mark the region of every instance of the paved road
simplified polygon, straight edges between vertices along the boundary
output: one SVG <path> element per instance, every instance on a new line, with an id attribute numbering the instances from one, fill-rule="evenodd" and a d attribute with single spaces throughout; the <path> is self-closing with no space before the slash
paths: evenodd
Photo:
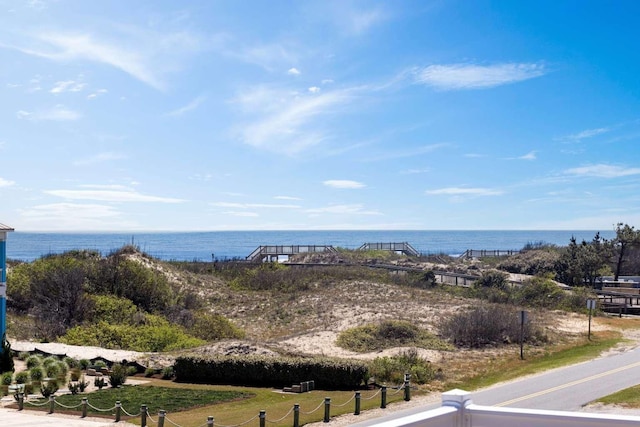
<path id="1" fill-rule="evenodd" d="M 554 370 L 473 392 L 472 397 L 473 403 L 481 405 L 571 411 L 576 411 L 589 402 L 617 391 L 640 384 L 640 347 L 633 350 Z M 359 427 L 369 426 L 382 421 L 439 407 L 438 403 L 396 412 L 391 415 L 354 424 Z"/>

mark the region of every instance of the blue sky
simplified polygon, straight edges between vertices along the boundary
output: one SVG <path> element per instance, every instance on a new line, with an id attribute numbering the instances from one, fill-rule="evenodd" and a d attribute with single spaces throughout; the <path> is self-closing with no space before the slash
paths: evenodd
<path id="1" fill-rule="evenodd" d="M 640 3 L 633 1 L 293 1 L 132 1 L 0 0 L 0 221 L 20 231 L 60 231 L 338 229 L 566 229 L 612 230 L 617 221 L 640 226 L 640 58 L 638 54 Z"/>

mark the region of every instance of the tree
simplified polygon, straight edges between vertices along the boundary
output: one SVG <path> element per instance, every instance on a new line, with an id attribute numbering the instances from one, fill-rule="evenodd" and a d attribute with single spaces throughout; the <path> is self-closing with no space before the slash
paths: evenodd
<path id="1" fill-rule="evenodd" d="M 10 344 L 6 338 L 6 334 L 4 334 L 2 338 L 2 346 L 0 354 L 0 373 L 8 372 L 10 371 L 14 371 L 14 363 L 11 352 L 11 348 Z"/>
<path id="2" fill-rule="evenodd" d="M 608 268 L 607 262 L 611 255 L 611 244 L 604 239 L 597 233 L 591 242 L 582 241 L 579 245 L 573 235 L 569 244 L 560 257 L 556 265 L 556 273 L 557 279 L 561 282 L 571 286 L 588 286 L 595 289 L 598 280 Z"/>
<path id="3" fill-rule="evenodd" d="M 618 223 L 616 226 L 616 236 L 613 240 L 613 246 L 616 252 L 616 266 L 614 279 L 616 282 L 621 274 L 623 263 L 626 263 L 626 257 L 630 249 L 635 246 L 640 246 L 640 230 L 635 230 L 633 226 L 629 226 L 628 224 Z"/>

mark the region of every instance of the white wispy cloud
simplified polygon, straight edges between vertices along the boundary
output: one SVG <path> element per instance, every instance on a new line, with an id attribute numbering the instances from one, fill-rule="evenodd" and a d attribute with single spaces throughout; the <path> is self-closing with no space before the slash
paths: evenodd
<path id="1" fill-rule="evenodd" d="M 429 168 L 424 168 L 420 169 L 410 169 L 399 172 L 404 175 L 419 174 L 427 173 L 431 171 L 430 170 Z"/>
<path id="2" fill-rule="evenodd" d="M 94 99 L 101 95 L 108 93 L 108 90 L 106 89 L 99 89 L 94 92 L 88 95 L 87 94 L 87 99 Z"/>
<path id="3" fill-rule="evenodd" d="M 313 87 L 309 87 L 308 90 L 311 93 L 318 93 L 322 90 L 320 88 L 316 86 L 311 86 Z"/>
<path id="4" fill-rule="evenodd" d="M 600 128 L 588 129 L 579 132 L 574 134 L 568 135 L 559 139 L 567 142 L 579 142 L 584 139 L 591 138 L 608 132 L 612 129 L 605 127 Z"/>
<path id="5" fill-rule="evenodd" d="M 440 90 L 451 90 L 484 89 L 522 81 L 542 76 L 546 73 L 545 65 L 532 63 L 504 63 L 491 65 L 461 64 L 433 65 L 413 70 L 415 82 L 433 87 Z"/>
<path id="6" fill-rule="evenodd" d="M 49 109 L 32 112 L 21 110 L 17 111 L 16 117 L 20 119 L 25 119 L 37 121 L 73 121 L 81 118 L 82 114 L 76 111 L 69 109 L 62 105 L 57 105 L 54 107 Z"/>
<path id="7" fill-rule="evenodd" d="M 259 217 L 259 214 L 255 212 L 243 211 L 225 211 L 221 213 L 228 215 L 238 217 Z"/>
<path id="8" fill-rule="evenodd" d="M 0 187 L 6 187 L 13 186 L 15 183 L 16 182 L 5 179 L 1 177 L 0 178 Z"/>
<path id="9" fill-rule="evenodd" d="M 222 202 L 215 202 L 210 204 L 213 206 L 226 208 L 247 209 L 254 209 L 258 208 L 273 209 L 298 209 L 301 207 L 299 205 L 285 204 L 272 204 L 250 203 L 244 203 Z"/>
<path id="10" fill-rule="evenodd" d="M 451 144 L 443 143 L 436 143 L 438 144 L 433 144 L 416 147 L 411 149 L 403 150 L 390 151 L 379 155 L 368 157 L 361 160 L 365 161 L 378 161 L 396 159 L 419 156 L 430 153 L 432 152 L 449 146 Z"/>
<path id="11" fill-rule="evenodd" d="M 370 30 L 374 26 L 383 21 L 386 17 L 386 13 L 380 8 L 379 8 L 369 10 L 352 12 L 347 18 L 348 19 L 347 23 L 349 26 L 349 31 L 355 34 L 362 34 Z"/>
<path id="12" fill-rule="evenodd" d="M 239 127 L 238 133 L 242 142 L 257 148 L 266 149 L 287 154 L 295 154 L 305 149 L 318 144 L 329 137 L 329 133 L 321 123 L 326 116 L 337 113 L 352 99 L 352 95 L 347 91 L 338 90 L 315 95 L 303 95 L 285 90 L 271 90 L 263 87 L 259 87 L 253 91 L 241 94 L 235 101 L 238 105 L 242 106 L 246 113 L 254 116 L 253 120 Z"/>
<path id="13" fill-rule="evenodd" d="M 504 192 L 500 190 L 488 188 L 455 187 L 448 187 L 432 190 L 427 190 L 425 194 L 432 195 L 437 195 L 460 196 L 495 196 L 504 194 Z"/>
<path id="14" fill-rule="evenodd" d="M 537 153 L 536 151 L 532 151 L 524 155 L 513 158 L 510 159 L 521 160 L 525 160 L 532 161 L 537 159 Z"/>
<path id="15" fill-rule="evenodd" d="M 78 190 L 48 190 L 44 193 L 51 195 L 71 200 L 89 200 L 109 202 L 131 202 L 154 203 L 181 203 L 186 201 L 182 199 L 147 195 L 139 193 L 133 189 L 119 188 L 110 188 L 104 189 L 99 186 L 93 186 L 94 188 Z"/>
<path id="16" fill-rule="evenodd" d="M 33 228 L 52 230 L 103 230 L 122 229 L 134 227 L 137 225 L 124 217 L 121 212 L 112 205 L 66 203 L 50 203 L 31 207 L 20 211 L 21 216 L 26 224 L 28 224 Z"/>
<path id="17" fill-rule="evenodd" d="M 296 75 L 296 76 L 301 74 L 301 73 L 297 68 L 293 67 L 287 71 L 287 74 L 292 75 Z"/>
<path id="18" fill-rule="evenodd" d="M 348 215 L 382 215 L 380 212 L 372 210 L 365 210 L 362 204 L 347 204 L 345 205 L 333 205 L 325 207 L 319 208 L 315 208 L 306 210 L 307 213 L 314 214 L 325 214 Z"/>
<path id="19" fill-rule="evenodd" d="M 358 189 L 366 187 L 366 185 L 360 182 L 349 180 L 327 180 L 323 181 L 323 185 L 334 188 L 341 189 Z"/>
<path id="20" fill-rule="evenodd" d="M 299 201 L 304 199 L 298 198 L 300 197 L 286 196 L 275 196 L 274 199 L 278 200 L 282 200 Z"/>
<path id="21" fill-rule="evenodd" d="M 564 171 L 566 175 L 591 177 L 606 178 L 615 178 L 636 175 L 640 175 L 640 168 L 631 168 L 606 164 L 597 164 L 593 165 L 589 165 L 575 168 L 571 168 Z"/>
<path id="22" fill-rule="evenodd" d="M 145 29 L 117 25 L 108 37 L 102 34 L 86 32 L 51 31 L 26 33 L 21 35 L 20 41 L 11 45 L 4 44 L 4 46 L 18 50 L 26 54 L 61 62 L 78 61 L 90 61 L 105 64 L 116 68 L 144 83 L 157 89 L 164 89 L 166 85 L 163 77 L 164 73 L 172 71 L 185 61 L 178 60 L 202 48 L 198 38 L 187 32 L 162 32 Z"/>
<path id="23" fill-rule="evenodd" d="M 117 160 L 125 158 L 124 154 L 112 152 L 102 152 L 90 157 L 74 161 L 73 164 L 77 166 L 89 165 L 99 163 L 115 160 Z"/>
<path id="24" fill-rule="evenodd" d="M 186 113 L 194 110 L 198 108 L 206 99 L 206 97 L 201 95 L 197 97 L 191 101 L 186 105 L 170 112 L 165 114 L 167 116 L 171 116 L 175 117 L 184 115 Z"/>
<path id="25" fill-rule="evenodd" d="M 80 92 L 86 87 L 86 83 L 79 82 L 72 80 L 66 81 L 59 81 L 55 83 L 53 88 L 49 92 L 53 94 L 58 94 L 66 92 Z"/>

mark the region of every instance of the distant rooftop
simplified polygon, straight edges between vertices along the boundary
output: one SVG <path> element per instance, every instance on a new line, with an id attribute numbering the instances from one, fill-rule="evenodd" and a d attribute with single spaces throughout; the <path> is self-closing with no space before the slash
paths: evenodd
<path id="1" fill-rule="evenodd" d="M 0 224 L 0 231 L 14 231 L 14 229 L 8 226 L 1 223 Z"/>

